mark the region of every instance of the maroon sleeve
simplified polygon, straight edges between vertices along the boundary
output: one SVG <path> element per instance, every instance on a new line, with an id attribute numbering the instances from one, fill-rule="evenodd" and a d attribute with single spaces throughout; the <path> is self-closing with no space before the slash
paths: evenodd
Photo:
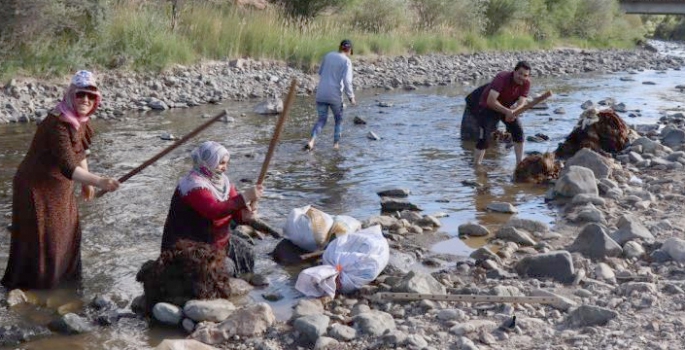
<path id="1" fill-rule="evenodd" d="M 508 73 L 509 72 L 502 72 L 498 74 L 497 74 L 490 84 L 490 90 L 493 90 L 499 92 L 497 93 L 502 93 L 503 90 L 506 84 L 506 77 Z"/>
<path id="2" fill-rule="evenodd" d="M 238 212 L 246 206 L 242 195 L 232 196 L 229 195 L 229 199 L 225 201 L 218 201 L 208 189 L 197 188 L 192 190 L 183 197 L 183 200 L 191 206 L 197 213 L 206 218 L 212 220 L 216 220 Z"/>
<path id="3" fill-rule="evenodd" d="M 62 174 L 70 180 L 78 164 L 72 143 L 70 127 L 68 124 L 61 122 L 55 122 L 53 127 L 47 130 L 48 143 L 51 154 Z"/>

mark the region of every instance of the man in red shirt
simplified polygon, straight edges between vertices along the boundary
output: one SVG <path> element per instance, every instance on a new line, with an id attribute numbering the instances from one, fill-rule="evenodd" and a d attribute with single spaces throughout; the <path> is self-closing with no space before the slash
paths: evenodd
<path id="1" fill-rule="evenodd" d="M 497 125 L 500 121 L 504 122 L 507 130 L 512 136 L 517 164 L 522 160 L 524 136 L 522 126 L 515 112 L 526 104 L 526 100 L 530 89 L 530 76 L 531 66 L 527 61 L 519 61 L 513 71 L 504 71 L 497 74 L 490 84 L 486 87 L 481 96 L 479 105 L 480 109 L 478 117 L 479 129 L 479 138 L 474 156 L 474 166 L 479 166 L 489 145 L 492 133 L 497 129 Z"/>

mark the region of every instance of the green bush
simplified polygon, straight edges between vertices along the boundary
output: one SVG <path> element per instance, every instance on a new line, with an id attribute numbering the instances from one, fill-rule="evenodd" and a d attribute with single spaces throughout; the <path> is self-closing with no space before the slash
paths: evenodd
<path id="1" fill-rule="evenodd" d="M 280 6 L 281 6 L 285 14 L 289 17 L 296 20 L 308 22 L 324 11 L 330 8 L 340 8 L 345 6 L 350 0 L 271 0 L 271 2 Z"/>
<path id="2" fill-rule="evenodd" d="M 480 34 L 485 28 L 486 23 L 485 18 L 485 11 L 487 6 L 488 0 L 411 0 L 411 6 L 415 14 L 416 28 L 423 29 L 449 28 L 460 31 L 472 31 Z"/>
<path id="3" fill-rule="evenodd" d="M 489 36 L 496 34 L 501 29 L 518 19 L 521 14 L 519 11 L 524 8 L 521 4 L 521 0 L 490 0 L 488 1 L 485 13 L 487 21 L 485 27 L 485 33 Z"/>
<path id="4" fill-rule="evenodd" d="M 353 24 L 353 28 L 372 33 L 381 33 L 390 32 L 405 26 L 408 21 L 406 0 L 368 0 L 356 2 L 351 10 L 351 18 L 349 22 Z"/>

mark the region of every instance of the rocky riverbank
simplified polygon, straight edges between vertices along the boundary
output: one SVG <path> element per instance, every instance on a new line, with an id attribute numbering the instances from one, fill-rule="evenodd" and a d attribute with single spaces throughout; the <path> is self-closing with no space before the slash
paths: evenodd
<path id="1" fill-rule="evenodd" d="M 174 309 L 169 312 L 190 337 L 226 349 L 463 349 L 680 349 L 685 331 L 685 219 L 682 215 L 685 192 L 683 168 L 685 161 L 685 116 L 678 112 L 662 119 L 659 127 L 641 129 L 625 150 L 611 159 L 590 151 L 579 151 L 547 196 L 560 210 L 555 226 L 514 217 L 494 232 L 476 224 L 464 224 L 459 233 L 466 235 L 490 234 L 499 250 L 479 249 L 467 258 L 430 255 L 424 243 L 444 239 L 437 227 L 438 219 L 407 210 L 397 215 L 366 218 L 364 225 L 380 224 L 391 245 L 391 263 L 375 282 L 350 295 L 338 295 L 334 300 L 300 299 L 289 322 L 277 322 L 267 302 L 237 308 L 222 301 L 216 305 L 193 304 L 194 311 Z M 285 93 L 292 76 L 298 76 L 300 94 L 312 93 L 316 77 L 278 64 L 244 60 L 173 69 L 158 76 L 117 72 L 100 74 L 106 103 L 100 118 L 117 120 L 133 110 L 145 110 L 165 105 L 176 108 L 233 99 L 260 99 Z M 682 58 L 666 58 L 647 51 L 597 51 L 559 50 L 551 52 L 460 56 L 432 56 L 354 60 L 357 88 L 379 87 L 412 89 L 418 86 L 458 83 L 487 78 L 524 57 L 534 63 L 536 76 L 599 71 L 605 72 L 647 69 L 680 69 L 685 63 Z M 94 331 L 133 316 L 136 302 L 96 297 L 86 311 L 61 307 L 62 318 L 49 326 L 52 331 L 70 334 Z M 64 85 L 17 80 L 4 89 L 3 106 L 16 112 L 18 122 L 39 119 L 60 96 Z M 444 302 L 425 299 L 409 302 L 378 299 L 378 292 L 506 296 L 551 296 L 557 299 L 553 304 Z M 0 344 L 11 344 L 51 334 L 47 328 L 0 326 Z M 32 301 L 16 292 L 0 297 L 0 308 Z M 410 267 L 415 261 L 438 271 L 429 274 Z M 186 349 L 208 349 L 207 345 L 186 341 Z M 169 342 L 159 348 L 172 348 Z"/>
<path id="2" fill-rule="evenodd" d="M 124 71 L 110 71 L 96 72 L 103 95 L 103 105 L 95 116 L 101 119 L 119 119 L 138 111 L 165 110 L 171 108 L 184 108 L 229 100 L 245 100 L 254 99 L 256 103 L 271 97 L 280 97 L 286 94 L 292 78 L 298 78 L 298 94 L 311 94 L 315 89 L 318 79 L 316 75 L 286 66 L 283 62 L 259 61 L 248 59 L 210 62 L 193 66 L 177 66 L 160 73 L 140 73 Z M 591 72 L 612 72 L 651 69 L 659 70 L 680 69 L 685 63 L 685 58 L 664 56 L 649 50 L 597 50 L 559 49 L 548 51 L 504 53 L 480 53 L 464 55 L 436 55 L 388 57 L 353 57 L 354 71 L 354 84 L 357 90 L 376 88 L 413 90 L 418 87 L 465 83 L 489 79 L 499 71 L 512 69 L 517 60 L 526 59 L 533 64 L 533 77 L 548 76 L 560 76 Z M 17 78 L 7 83 L 0 94 L 0 123 L 27 122 L 42 119 L 61 98 L 69 77 L 57 80 L 45 81 Z"/>
<path id="3" fill-rule="evenodd" d="M 225 338 L 217 346 L 227 349 L 500 349 L 504 348 L 545 349 L 681 349 L 685 323 L 685 219 L 682 215 L 685 192 L 683 168 L 685 161 L 685 115 L 678 113 L 661 119 L 661 131 L 656 128 L 635 135 L 624 151 L 612 158 L 584 149 L 566 162 L 568 166 L 546 196 L 561 211 L 554 228 L 540 222 L 513 217 L 492 235 L 500 250 L 479 249 L 467 259 L 452 261 L 447 257 L 430 256 L 414 242 L 433 239 L 437 228 L 418 223 L 434 222 L 415 212 L 404 211 L 398 216 L 381 216 L 368 219 L 364 225 L 381 224 L 392 248 L 390 264 L 375 282 L 352 295 L 338 296 L 333 300 L 299 300 L 289 323 L 254 323 L 256 333 L 244 335 L 245 328 L 226 329 Z M 398 292 L 440 295 L 453 294 L 501 297 L 545 296 L 556 298 L 551 304 L 525 303 L 480 303 L 435 301 L 424 298 L 409 302 L 378 299 L 378 292 Z M 409 270 L 408 263 L 417 260 L 428 266 L 441 266 L 440 271 L 430 274 Z M 205 325 L 190 336 L 209 343 L 217 329 Z M 461 234 L 488 234 L 487 228 L 466 224 L 459 228 Z"/>

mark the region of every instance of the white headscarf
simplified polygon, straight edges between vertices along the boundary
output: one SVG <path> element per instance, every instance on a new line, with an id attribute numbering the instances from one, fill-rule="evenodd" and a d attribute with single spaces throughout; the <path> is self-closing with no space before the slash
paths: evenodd
<path id="1" fill-rule="evenodd" d="M 204 188 L 210 190 L 217 199 L 223 201 L 227 200 L 230 190 L 230 182 L 228 178 L 224 173 L 217 170 L 217 168 L 224 157 L 230 157 L 228 150 L 219 143 L 212 141 L 206 141 L 192 151 L 191 156 L 194 163 L 193 169 L 179 181 L 179 189 L 182 195 L 185 195 L 192 190 L 198 188 Z"/>

